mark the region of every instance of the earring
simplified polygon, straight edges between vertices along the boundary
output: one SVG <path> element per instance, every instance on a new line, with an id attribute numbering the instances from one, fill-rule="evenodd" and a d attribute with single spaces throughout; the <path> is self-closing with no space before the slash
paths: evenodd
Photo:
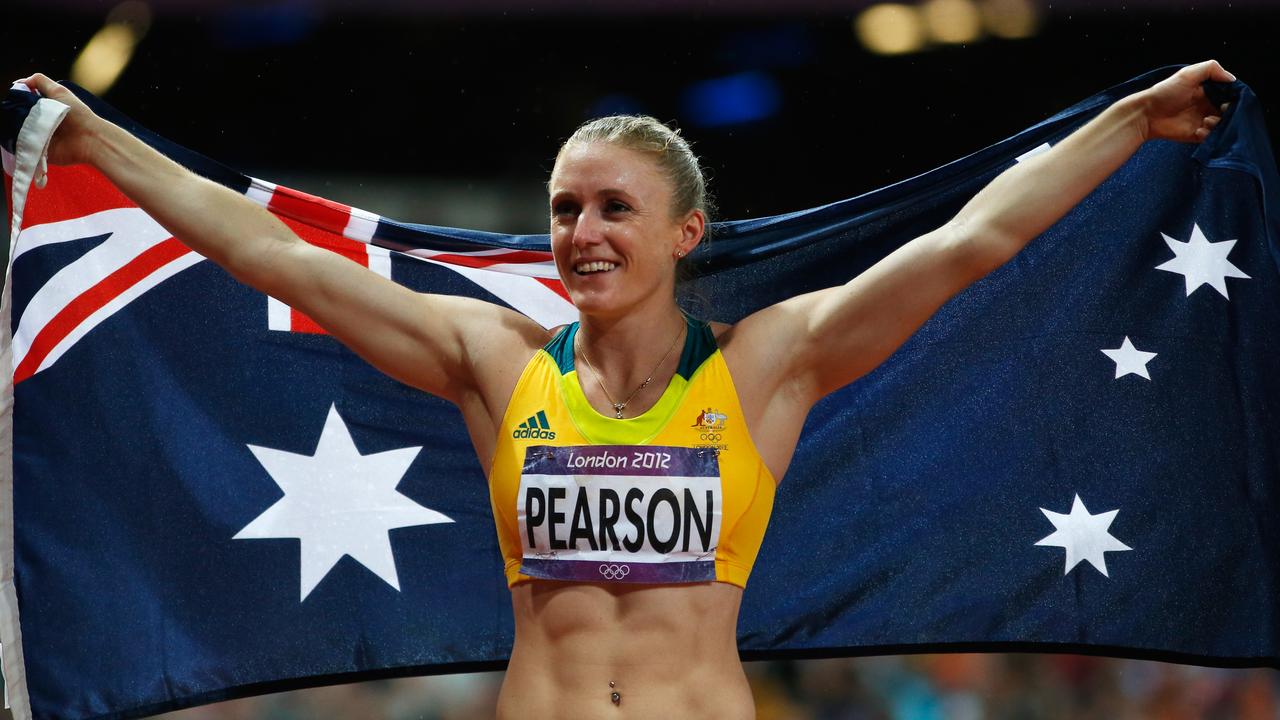
<path id="1" fill-rule="evenodd" d="M 679 258 L 683 258 L 685 255 L 685 251 L 681 250 L 677 250 L 676 256 Z"/>

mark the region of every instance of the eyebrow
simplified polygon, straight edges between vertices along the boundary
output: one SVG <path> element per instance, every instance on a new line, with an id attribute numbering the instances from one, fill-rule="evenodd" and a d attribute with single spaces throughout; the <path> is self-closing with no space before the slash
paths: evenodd
<path id="1" fill-rule="evenodd" d="M 630 198 L 636 197 L 629 192 L 619 188 L 603 188 L 596 192 L 596 196 L 617 195 L 621 195 Z M 571 191 L 564 189 L 559 190 L 549 189 L 551 198 L 553 199 L 563 194 L 576 195 Z"/>
<path id="2" fill-rule="evenodd" d="M 615 188 L 604 188 L 597 192 L 597 195 L 624 195 L 628 197 L 632 197 L 631 193 L 621 189 Z"/>

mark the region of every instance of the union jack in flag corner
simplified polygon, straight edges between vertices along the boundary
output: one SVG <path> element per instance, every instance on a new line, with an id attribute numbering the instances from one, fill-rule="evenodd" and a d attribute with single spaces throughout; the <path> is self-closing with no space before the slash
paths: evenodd
<path id="1" fill-rule="evenodd" d="M 1280 667 L 1280 181 L 1256 96 L 1236 81 L 1224 120 L 1201 145 L 1152 142 L 1017 257 L 949 302 L 881 367 L 818 404 L 806 424 L 743 601 L 738 640 L 745 660 L 960 650 L 1082 652 L 1214 665 Z M 512 621 L 485 481 L 456 409 L 377 373 L 297 312 L 243 285 L 181 244 L 90 167 L 43 167 L 41 154 L 63 107 L 17 86 L 3 100 L 3 156 L 13 238 L 0 316 L 5 381 L 0 420 L 0 638 L 8 697 L 17 718 L 72 720 L 131 718 L 245 695 L 370 678 L 502 668 L 512 644 Z M 694 289 L 726 323 L 788 296 L 848 281 L 905 242 L 944 223 L 997 173 L 1056 143 L 1113 102 L 1176 71 L 1167 66 L 1106 90 L 990 147 L 921 175 L 845 201 L 779 216 L 718 224 L 716 243 L 698 253 Z M 510 236 L 400 222 L 246 176 L 157 136 L 80 90 L 91 107 L 187 167 L 266 206 L 301 236 L 418 291 L 467 295 L 510 306 L 549 327 L 577 318 L 555 274 L 546 236 Z"/>

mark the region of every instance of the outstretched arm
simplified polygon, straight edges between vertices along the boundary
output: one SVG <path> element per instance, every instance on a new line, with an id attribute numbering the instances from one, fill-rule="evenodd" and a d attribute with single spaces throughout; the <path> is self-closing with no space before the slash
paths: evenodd
<path id="1" fill-rule="evenodd" d="M 1054 147 L 1003 172 L 972 198 L 948 224 L 907 243 L 846 284 L 792 298 L 745 318 L 733 329 L 732 342 L 743 340 L 746 348 L 786 348 L 773 357 L 746 357 L 743 369 L 769 389 L 809 404 L 879 366 L 946 301 L 1005 262 L 1062 217 L 1127 160 L 1149 138 L 1199 143 L 1220 120 L 1220 110 L 1207 101 L 1201 83 L 1236 79 L 1213 60 L 1184 68 L 1152 87 L 1119 100 Z"/>
<path id="2" fill-rule="evenodd" d="M 477 299 L 415 293 L 332 252 L 307 244 L 267 210 L 234 191 L 191 173 L 117 126 L 98 117 L 70 91 L 39 73 L 21 81 L 46 96 L 72 107 L 53 138 L 48 160 L 56 164 L 91 163 L 142 209 L 185 244 L 229 271 L 235 278 L 306 313 L 338 339 L 381 370 L 398 379 L 456 403 L 480 382 L 480 377 L 505 370 L 488 367 L 487 361 L 505 356 L 494 347 L 515 348 L 525 341 L 536 344 L 542 328 L 518 313 Z"/>

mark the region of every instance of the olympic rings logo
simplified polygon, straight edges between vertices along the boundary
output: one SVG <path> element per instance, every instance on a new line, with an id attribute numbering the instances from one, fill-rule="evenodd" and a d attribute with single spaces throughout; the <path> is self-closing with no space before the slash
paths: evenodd
<path id="1" fill-rule="evenodd" d="M 601 574 L 605 579 L 612 580 L 620 580 L 626 577 L 630 572 L 629 566 L 625 564 L 609 564 L 605 563 L 600 565 L 598 569 Z"/>
<path id="2" fill-rule="evenodd" d="M 713 442 L 717 442 L 721 441 L 723 437 L 721 433 L 709 432 L 705 432 L 700 435 L 700 439 L 704 441 Z"/>

